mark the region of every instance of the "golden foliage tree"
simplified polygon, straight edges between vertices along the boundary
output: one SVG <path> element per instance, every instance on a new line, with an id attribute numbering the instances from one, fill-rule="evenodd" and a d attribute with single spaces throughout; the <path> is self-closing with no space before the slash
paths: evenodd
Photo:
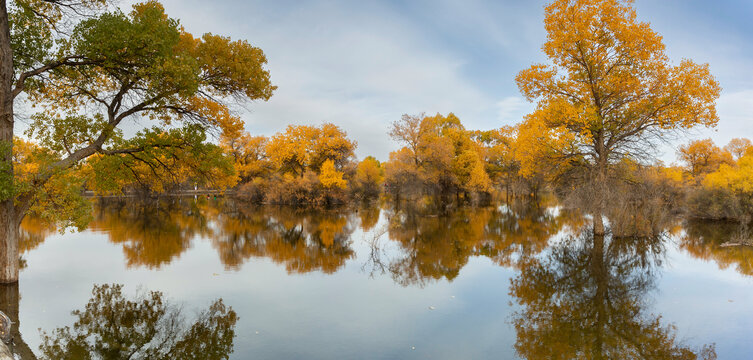
<path id="1" fill-rule="evenodd" d="M 327 159 L 329 160 L 325 160 L 321 167 L 319 177 L 320 182 L 324 187 L 329 189 L 334 188 L 345 189 L 347 185 L 347 181 L 343 179 L 343 173 L 335 169 L 334 161 Z"/>
<path id="2" fill-rule="evenodd" d="M 484 145 L 477 140 L 474 132 L 466 130 L 458 117 L 451 113 L 446 116 L 438 114 L 431 116 L 420 115 L 416 116 L 405 115 L 393 124 L 389 135 L 404 146 L 400 149 L 391 153 L 389 162 L 385 164 L 385 180 L 393 194 L 425 193 L 432 195 L 442 195 L 485 192 L 490 190 L 491 182 L 486 169 Z"/>
<path id="3" fill-rule="evenodd" d="M 252 136 L 244 132 L 240 134 L 223 135 L 221 139 L 222 150 L 234 160 L 235 169 L 237 170 L 240 182 L 244 183 L 252 180 L 253 178 L 267 176 L 271 170 L 271 165 L 265 150 L 267 143 L 269 139 L 264 136 Z"/>
<path id="4" fill-rule="evenodd" d="M 693 140 L 689 144 L 681 146 L 678 151 L 679 158 L 687 165 L 686 168 L 690 174 L 694 177 L 712 172 L 716 170 L 723 164 L 731 164 L 734 162 L 732 156 L 728 151 L 720 149 L 711 139 Z"/>
<path id="5" fill-rule="evenodd" d="M 303 125 L 289 125 L 284 132 L 275 134 L 269 141 L 266 147 L 266 152 L 276 169 L 282 173 L 290 173 L 296 176 L 303 176 L 305 170 L 318 171 L 325 161 L 331 160 L 339 170 L 352 159 L 357 144 L 347 138 L 347 134 L 340 128 L 330 123 L 326 123 L 319 127 Z"/>
<path id="6" fill-rule="evenodd" d="M 750 139 L 744 138 L 733 138 L 728 144 L 724 146 L 724 150 L 732 154 L 735 159 L 736 160 L 740 158 L 753 150 L 753 144 Z"/>
<path id="7" fill-rule="evenodd" d="M 527 116 L 524 125 L 543 129 L 540 133 L 556 140 L 554 149 L 557 159 L 585 158 L 591 169 L 604 176 L 611 164 L 625 157 L 635 158 L 650 155 L 649 150 L 658 138 L 672 131 L 691 128 L 698 125 L 713 126 L 718 120 L 715 107 L 720 88 L 706 65 L 699 65 L 686 59 L 675 65 L 669 62 L 661 36 L 652 30 L 648 24 L 638 20 L 631 0 L 556 0 L 546 6 L 544 24 L 548 37 L 542 48 L 551 63 L 534 65 L 518 74 L 516 81 L 521 92 L 530 101 L 536 101 L 538 105 L 535 111 Z"/>
<path id="8" fill-rule="evenodd" d="M 520 169 L 520 163 L 518 160 L 516 152 L 517 148 L 516 143 L 516 131 L 515 127 L 505 126 L 498 129 L 487 131 L 476 131 L 473 136 L 484 148 L 484 161 L 490 181 L 494 184 L 500 184 L 504 183 L 506 194 L 510 194 L 512 182 L 516 179 Z"/>
<path id="9" fill-rule="evenodd" d="M 242 185 L 237 189 L 241 198 L 256 202 L 264 202 L 292 204 L 317 204 L 322 205 L 343 202 L 346 195 L 345 191 L 354 172 L 354 151 L 357 144 L 347 137 L 347 133 L 337 126 L 326 123 L 320 126 L 289 125 L 285 131 L 277 133 L 270 138 L 252 137 L 244 133 L 235 138 L 227 138 L 223 140 L 224 151 L 236 160 L 236 166 L 240 172 Z"/>
<path id="10" fill-rule="evenodd" d="M 354 186 L 354 191 L 365 197 L 372 197 L 378 195 L 381 191 L 381 187 L 384 180 L 384 171 L 379 161 L 373 157 L 370 156 L 358 163 L 355 176 L 353 180 Z"/>
<path id="11" fill-rule="evenodd" d="M 734 164 L 723 164 L 714 172 L 706 176 L 703 183 L 705 186 L 716 187 L 721 187 L 728 188 L 736 192 L 753 195 L 753 154 L 749 154 L 742 157 Z"/>

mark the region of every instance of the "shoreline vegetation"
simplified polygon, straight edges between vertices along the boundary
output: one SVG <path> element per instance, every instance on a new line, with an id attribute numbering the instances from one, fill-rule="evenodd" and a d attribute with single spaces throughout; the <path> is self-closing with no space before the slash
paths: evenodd
<path id="1" fill-rule="evenodd" d="M 289 126 L 286 131 L 268 138 L 260 136 L 248 142 L 223 146 L 224 156 L 234 161 L 233 167 L 238 170 L 236 184 L 225 189 L 199 188 L 189 180 L 158 192 L 146 187 L 126 186 L 119 193 L 103 194 L 88 190 L 81 193 L 88 197 L 229 196 L 253 204 L 317 207 L 336 207 L 354 203 L 384 200 L 450 207 L 461 205 L 485 205 L 504 202 L 517 198 L 536 200 L 548 194 L 558 197 L 566 206 L 584 209 L 590 205 L 582 203 L 593 196 L 595 185 L 577 182 L 588 177 L 576 172 L 587 170 L 576 166 L 554 177 L 548 168 L 539 172 L 522 170 L 521 150 L 524 146 L 516 136 L 518 129 L 502 129 L 487 131 L 466 130 L 453 114 L 446 116 L 405 116 L 394 124 L 391 133 L 426 131 L 425 135 L 391 154 L 389 162 L 380 162 L 371 156 L 357 162 L 353 154 L 357 143 L 348 139 L 346 133 L 333 124 L 326 124 L 321 127 Z M 677 155 L 683 165 L 666 166 L 660 162 L 648 165 L 626 160 L 613 167 L 607 180 L 611 201 L 624 201 L 627 205 L 647 201 L 658 201 L 664 204 L 666 211 L 699 220 L 715 220 L 749 223 L 753 207 L 751 192 L 746 186 L 753 173 L 753 148 L 749 139 L 734 139 L 721 149 L 709 139 L 693 141 L 680 147 Z"/>

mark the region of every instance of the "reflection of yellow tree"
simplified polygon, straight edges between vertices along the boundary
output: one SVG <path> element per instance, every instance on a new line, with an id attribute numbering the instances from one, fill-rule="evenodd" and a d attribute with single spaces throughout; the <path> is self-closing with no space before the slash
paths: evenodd
<path id="1" fill-rule="evenodd" d="M 454 279 L 459 273 L 460 269 L 467 263 L 469 256 L 473 255 L 477 244 L 483 240 L 485 227 L 491 215 L 491 211 L 487 209 L 475 209 L 463 208 L 448 214 L 436 215 L 428 215 L 409 210 L 398 210 L 389 216 L 388 234 L 390 239 L 397 242 L 401 248 L 401 255 L 391 261 L 388 267 L 395 281 L 405 286 L 413 284 L 423 285 L 429 279 L 437 280 L 443 278 L 450 280 Z"/>
<path id="2" fill-rule="evenodd" d="M 150 292 L 132 300 L 127 299 L 122 292 L 122 285 L 96 285 L 92 291 L 92 297 L 84 309 L 73 311 L 73 315 L 77 317 L 76 323 L 71 327 L 61 327 L 49 334 L 43 332 L 43 343 L 40 347 L 44 359 L 212 359 L 228 359 L 233 350 L 234 330 L 238 317 L 232 309 L 224 305 L 221 299 L 216 301 L 189 326 L 178 308 L 169 304 L 161 292 Z"/>
<path id="3" fill-rule="evenodd" d="M 20 269 L 24 269 L 27 265 L 23 255 L 35 249 L 43 243 L 47 237 L 56 231 L 56 226 L 36 216 L 26 216 L 22 221 L 19 227 L 18 237 L 19 243 L 19 252 L 21 256 L 19 263 Z"/>
<path id="4" fill-rule="evenodd" d="M 694 257 L 706 260 L 712 260 L 716 262 L 720 268 L 725 269 L 730 267 L 734 267 L 736 271 L 744 275 L 753 276 L 753 247 L 744 245 L 736 246 L 723 246 L 721 245 L 740 235 L 749 236 L 738 224 L 714 222 L 691 221 L 685 224 L 685 236 L 681 238 L 680 247 L 688 252 Z"/>
<path id="5" fill-rule="evenodd" d="M 360 226 L 362 231 L 366 232 L 370 230 L 378 223 L 380 216 L 381 212 L 381 208 L 376 204 L 371 204 L 368 206 L 363 207 L 358 210 L 358 214 L 360 218 Z"/>
<path id="6" fill-rule="evenodd" d="M 276 263 L 285 264 L 287 271 L 293 273 L 304 273 L 318 270 L 332 274 L 345 264 L 345 261 L 354 257 L 355 253 L 350 247 L 350 236 L 353 231 L 348 214 L 339 212 L 306 210 L 283 207 L 266 207 L 254 208 L 235 206 L 238 204 L 228 203 L 228 210 L 218 217 L 217 232 L 213 238 L 213 245 L 219 253 L 221 261 L 230 269 L 238 268 L 249 257 L 267 257 Z"/>
<path id="7" fill-rule="evenodd" d="M 497 263 L 503 266 L 516 266 L 518 261 L 537 254 L 547 247 L 550 238 L 565 226 L 576 227 L 582 224 L 583 218 L 576 212 L 562 210 L 557 212 L 534 202 L 515 201 L 500 209 L 495 211 L 488 224 L 486 234 L 486 240 L 480 254 L 489 257 Z"/>
<path id="8" fill-rule="evenodd" d="M 191 199 L 173 199 L 150 202 L 114 201 L 103 201 L 96 206 L 94 220 L 90 225 L 92 230 L 106 232 L 111 242 L 122 245 L 129 266 L 145 266 L 149 268 L 157 268 L 170 262 L 189 248 L 191 239 L 197 235 L 211 235 L 211 231 L 208 226 L 208 216 L 212 215 L 212 207 L 204 201 L 195 201 Z"/>
<path id="9" fill-rule="evenodd" d="M 56 231 L 55 226 L 37 217 L 27 215 L 21 223 L 19 230 L 19 252 L 23 254 L 36 248 L 49 236 Z"/>
<path id="10" fill-rule="evenodd" d="M 544 258 L 530 258 L 522 265 L 520 274 L 512 280 L 511 293 L 523 308 L 515 314 L 513 322 L 517 332 L 516 351 L 524 359 L 686 359 L 715 358 L 714 346 L 706 346 L 697 354 L 676 342 L 673 325 L 662 325 L 660 317 L 647 313 L 645 295 L 654 287 L 655 277 L 654 270 L 663 252 L 662 237 L 622 238 L 594 234 L 589 229 L 576 236 L 570 236 L 551 248 Z"/>
<path id="11" fill-rule="evenodd" d="M 400 245 L 401 251 L 399 256 L 390 260 L 386 266 L 392 274 L 394 279 L 402 285 L 423 284 L 430 280 L 446 279 L 453 280 L 471 256 L 485 256 L 504 266 L 513 266 L 516 260 L 536 254 L 545 248 L 550 237 L 565 225 L 580 218 L 571 213 L 562 211 L 555 214 L 533 203 L 516 203 L 500 208 L 463 208 L 440 215 L 427 215 L 412 209 L 393 210 L 389 216 L 388 236 Z M 386 264 L 374 264 L 380 267 Z"/>

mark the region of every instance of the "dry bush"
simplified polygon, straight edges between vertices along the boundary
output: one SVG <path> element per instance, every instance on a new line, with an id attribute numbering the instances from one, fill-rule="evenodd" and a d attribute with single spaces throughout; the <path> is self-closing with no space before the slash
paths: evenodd
<path id="1" fill-rule="evenodd" d="M 616 167 L 605 180 L 599 181 L 597 176 L 584 172 L 579 175 L 571 174 L 568 183 L 560 184 L 556 191 L 566 207 L 580 209 L 587 213 L 604 215 L 609 220 L 611 229 L 615 236 L 646 236 L 658 233 L 667 227 L 681 209 L 684 197 L 684 190 L 682 185 L 663 175 L 658 168 L 641 166 L 633 164 L 625 164 Z"/>
<path id="2" fill-rule="evenodd" d="M 264 179 L 260 178 L 255 178 L 250 181 L 239 186 L 236 192 L 236 197 L 241 200 L 246 201 L 253 203 L 258 204 L 265 202 L 265 195 L 267 191 L 268 187 L 268 181 Z"/>
<path id="3" fill-rule="evenodd" d="M 741 221 L 750 219 L 749 215 L 746 214 L 744 201 L 731 190 L 722 188 L 711 188 L 699 186 L 690 191 L 687 198 L 687 210 L 689 215 L 694 218 L 704 219 L 731 220 Z"/>
<path id="4" fill-rule="evenodd" d="M 312 171 L 305 171 L 303 176 L 297 177 L 288 175 L 280 176 L 275 176 L 270 179 L 267 187 L 266 202 L 273 204 L 300 205 L 319 205 L 324 206 L 341 204 L 347 201 L 346 190 L 338 188 L 325 188 L 321 183 L 317 174 Z"/>

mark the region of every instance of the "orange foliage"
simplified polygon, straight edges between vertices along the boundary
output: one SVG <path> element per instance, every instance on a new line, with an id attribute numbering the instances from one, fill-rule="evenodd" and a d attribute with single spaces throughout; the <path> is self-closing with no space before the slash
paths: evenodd
<path id="1" fill-rule="evenodd" d="M 716 170 L 723 164 L 731 164 L 734 162 L 732 156 L 729 152 L 721 149 L 715 145 L 711 139 L 704 139 L 692 141 L 688 144 L 680 147 L 678 153 L 680 160 L 686 163 L 686 167 L 688 171 L 693 177 L 697 177 L 701 175 L 707 174 Z"/>
<path id="2" fill-rule="evenodd" d="M 639 22 L 630 1 L 610 0 L 556 0 L 546 6 L 544 24 L 548 35 L 543 50 L 551 64 L 538 64 L 520 72 L 516 79 L 520 91 L 530 101 L 538 101 L 537 109 L 525 119 L 528 126 L 550 131 L 536 131 L 542 136 L 556 136 L 554 149 L 564 161 L 580 156 L 586 158 L 593 168 L 604 174 L 609 165 L 625 157 L 640 157 L 651 155 L 646 151 L 656 139 L 655 135 L 670 130 L 688 129 L 698 125 L 714 126 L 718 120 L 714 103 L 720 92 L 719 85 L 711 74 L 708 65 L 699 65 L 685 59 L 677 65 L 672 65 L 667 58 L 661 36 L 652 30 L 647 23 Z"/>

